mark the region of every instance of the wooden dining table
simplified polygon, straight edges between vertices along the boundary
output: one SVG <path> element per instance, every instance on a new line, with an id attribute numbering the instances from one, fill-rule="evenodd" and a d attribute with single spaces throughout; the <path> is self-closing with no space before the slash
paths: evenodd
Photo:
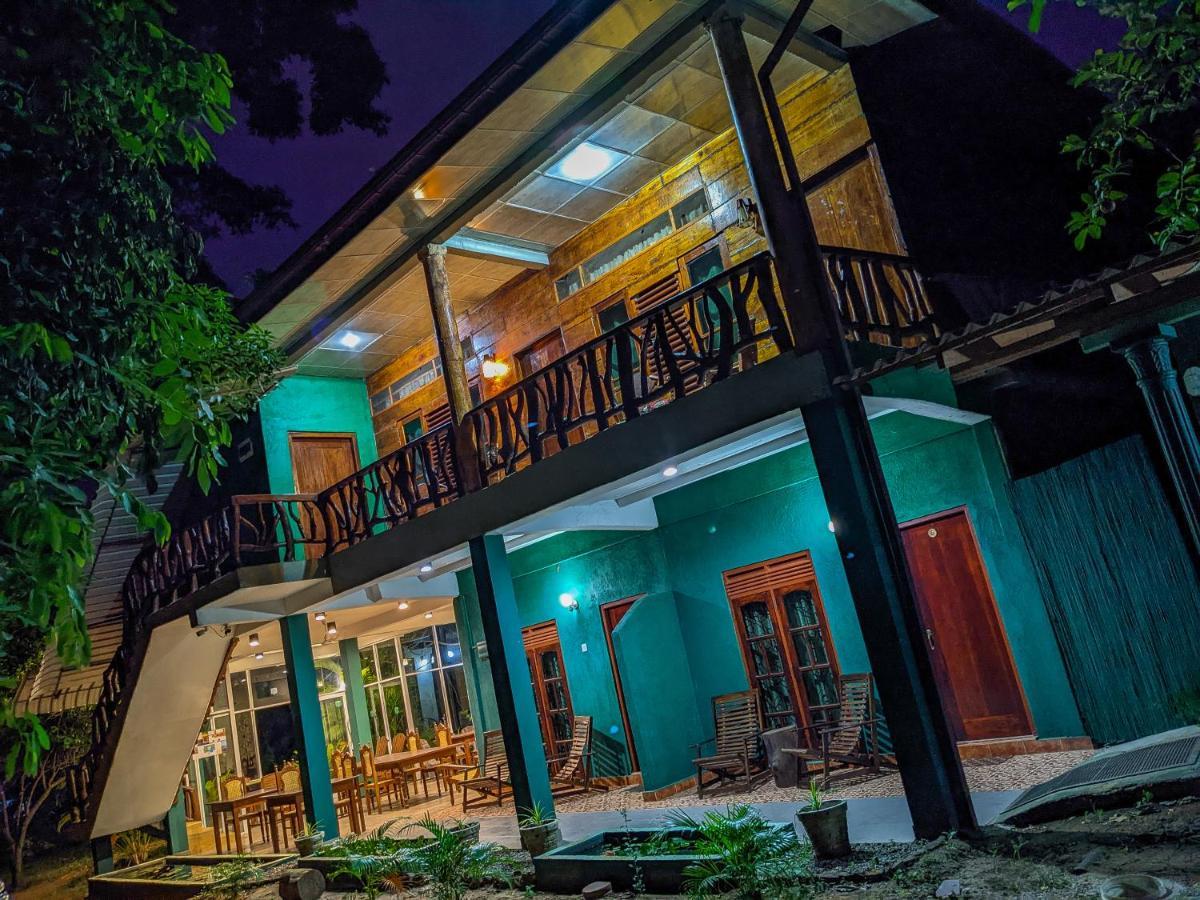
<path id="1" fill-rule="evenodd" d="M 362 782 L 357 774 L 332 779 L 331 784 L 335 796 L 339 794 L 348 794 L 350 798 L 349 811 L 350 828 L 351 832 L 356 834 L 365 830 L 365 815 L 362 803 Z"/>
<path id="2" fill-rule="evenodd" d="M 218 855 L 224 853 L 222 835 L 225 816 L 231 817 L 233 824 L 234 846 L 239 856 L 245 852 L 241 831 L 238 821 L 238 812 L 259 805 L 265 805 L 268 798 L 278 796 L 277 792 L 256 790 L 235 798 L 227 798 L 211 801 L 209 806 L 212 817 L 215 848 Z"/>
<path id="3" fill-rule="evenodd" d="M 422 763 L 436 760 L 445 761 L 452 759 L 459 754 L 462 744 L 474 742 L 474 733 L 469 732 L 461 734 L 452 735 L 450 745 L 437 745 L 415 750 L 384 754 L 374 757 L 374 764 L 377 770 L 407 770 Z"/>

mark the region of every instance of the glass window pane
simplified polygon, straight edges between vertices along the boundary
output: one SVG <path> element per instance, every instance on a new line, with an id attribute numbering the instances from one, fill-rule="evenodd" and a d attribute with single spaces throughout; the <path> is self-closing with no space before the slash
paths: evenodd
<path id="1" fill-rule="evenodd" d="M 394 641 L 389 640 L 376 646 L 379 662 L 379 675 L 382 680 L 397 677 L 400 673 L 400 666 Z"/>
<path id="2" fill-rule="evenodd" d="M 314 660 L 316 671 L 318 692 L 322 694 L 340 691 L 344 689 L 343 674 L 340 659 L 333 657 Z"/>
<path id="3" fill-rule="evenodd" d="M 785 677 L 779 676 L 770 678 L 761 679 L 758 683 L 763 702 L 764 710 L 768 713 L 789 712 L 793 709 Z"/>
<path id="4" fill-rule="evenodd" d="M 249 698 L 248 680 L 246 672 L 239 672 L 231 674 L 230 679 L 235 710 L 241 710 L 248 709 L 250 705 Z"/>
<path id="5" fill-rule="evenodd" d="M 561 663 L 557 651 L 552 650 L 540 653 L 540 661 L 543 677 L 549 679 L 558 678 L 562 676 Z"/>
<path id="6" fill-rule="evenodd" d="M 792 632 L 792 637 L 800 667 L 805 667 L 821 665 L 825 665 L 828 661 L 824 640 L 819 629 L 810 628 Z"/>
<path id="7" fill-rule="evenodd" d="M 217 711 L 228 709 L 229 703 L 227 684 L 223 674 L 217 684 L 212 705 L 212 710 Z"/>
<path id="8" fill-rule="evenodd" d="M 784 671 L 784 664 L 778 641 L 773 638 L 757 640 L 750 644 L 750 649 L 755 675 L 763 675 L 780 673 Z"/>
<path id="9" fill-rule="evenodd" d="M 375 655 L 372 648 L 367 648 L 361 653 L 362 669 L 362 676 L 364 684 L 372 684 L 378 681 L 378 673 L 376 667 Z"/>
<path id="10" fill-rule="evenodd" d="M 469 704 L 464 669 L 460 664 L 443 670 L 443 679 L 445 683 L 450 725 L 453 731 L 460 732 L 472 726 L 472 721 Z"/>
<path id="11" fill-rule="evenodd" d="M 836 687 L 831 670 L 827 668 L 820 668 L 803 673 L 805 692 L 810 705 L 815 706 L 834 704 L 838 702 Z"/>
<path id="12" fill-rule="evenodd" d="M 420 736 L 431 744 L 435 743 L 435 724 L 442 721 L 444 717 L 443 701 L 435 673 L 431 671 L 423 671 L 407 676 L 407 685 L 414 721 L 413 726 Z"/>
<path id="13" fill-rule="evenodd" d="M 818 621 L 813 597 L 811 592 L 803 590 L 793 590 L 784 595 L 783 602 L 787 615 L 789 627 L 793 628 L 818 625 Z"/>
<path id="14" fill-rule="evenodd" d="M 687 268 L 691 284 L 695 285 L 721 273 L 724 269 L 721 251 L 718 246 L 714 246 L 687 263 Z"/>
<path id="15" fill-rule="evenodd" d="M 255 713 L 258 730 L 261 771 L 264 773 L 273 771 L 291 759 L 296 753 L 295 736 L 290 705 L 282 705 L 267 709 L 259 710 Z"/>
<path id="16" fill-rule="evenodd" d="M 405 672 L 410 673 L 434 668 L 436 664 L 434 655 L 433 642 L 433 630 L 429 628 L 401 636 L 400 641 L 401 654 Z"/>
<path id="17" fill-rule="evenodd" d="M 747 636 L 751 638 L 774 633 L 774 628 L 766 602 L 761 600 L 747 603 L 740 607 L 740 612 Z"/>
<path id="18" fill-rule="evenodd" d="M 339 696 L 326 699 L 321 702 L 321 712 L 327 748 L 327 756 L 334 752 L 349 749 L 356 753 L 357 748 L 349 748 L 349 735 L 347 731 L 344 703 L 344 698 Z"/>
<path id="19" fill-rule="evenodd" d="M 369 717 L 373 743 L 379 738 L 388 736 L 385 723 L 385 717 L 383 712 L 380 689 L 376 687 L 369 687 L 366 691 Z"/>
<path id="20" fill-rule="evenodd" d="M 250 712 L 240 712 L 235 715 L 237 746 L 241 762 L 241 774 L 249 778 L 257 778 L 260 774 L 257 745 L 254 736 Z"/>
<path id="21" fill-rule="evenodd" d="M 250 679 L 255 707 L 282 702 L 288 702 L 290 698 L 285 669 L 281 664 L 264 668 L 250 670 Z"/>
<path id="22" fill-rule="evenodd" d="M 401 684 L 397 682 L 383 686 L 383 696 L 390 733 L 393 737 L 399 734 L 406 734 L 408 730 L 408 724 L 405 709 Z"/>
<path id="23" fill-rule="evenodd" d="M 436 626 L 437 639 L 441 658 L 441 666 L 452 665 L 462 662 L 460 640 L 456 623 Z"/>

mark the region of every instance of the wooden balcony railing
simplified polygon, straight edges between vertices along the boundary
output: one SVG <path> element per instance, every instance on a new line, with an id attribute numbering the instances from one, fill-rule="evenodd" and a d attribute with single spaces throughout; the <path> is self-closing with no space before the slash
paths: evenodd
<path id="1" fill-rule="evenodd" d="M 827 274 L 850 339 L 898 347 L 908 346 L 937 336 L 932 306 L 920 275 L 909 257 L 882 253 L 833 247 L 821 247 Z"/>
<path id="2" fill-rule="evenodd" d="M 463 424 L 473 437 L 480 482 L 486 484 L 601 431 L 722 379 L 755 363 L 760 344 L 773 343 L 779 351 L 791 348 L 791 337 L 775 293 L 770 258 L 765 252 L 681 293 L 560 358 L 468 412 Z"/>

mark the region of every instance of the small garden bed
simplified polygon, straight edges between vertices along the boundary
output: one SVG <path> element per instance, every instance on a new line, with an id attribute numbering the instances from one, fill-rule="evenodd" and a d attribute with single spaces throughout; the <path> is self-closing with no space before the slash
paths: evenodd
<path id="1" fill-rule="evenodd" d="M 683 891 L 684 871 L 688 866 L 717 857 L 697 855 L 695 844 L 695 831 L 683 829 L 644 830 L 632 829 L 600 832 L 582 840 L 570 843 L 533 859 L 538 890 L 556 893 L 577 893 L 586 885 L 595 881 L 608 881 L 618 890 L 633 890 L 675 894 Z"/>
<path id="2" fill-rule="evenodd" d="M 233 883 L 242 888 L 250 888 L 271 881 L 296 858 L 294 854 L 263 854 L 251 856 L 210 855 L 206 856 L 171 856 L 90 878 L 88 895 L 91 900 L 125 900 L 129 898 L 150 898 L 154 900 L 170 900 L 195 897 L 213 890 L 214 886 Z"/>

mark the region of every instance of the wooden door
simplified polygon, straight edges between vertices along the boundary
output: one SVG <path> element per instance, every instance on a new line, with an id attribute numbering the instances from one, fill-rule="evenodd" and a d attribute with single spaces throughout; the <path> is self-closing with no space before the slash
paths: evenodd
<path id="1" fill-rule="evenodd" d="M 360 465 L 355 434 L 317 433 L 290 433 L 289 440 L 295 489 L 299 494 L 316 494 L 357 471 Z M 305 511 L 305 532 L 311 527 L 318 538 L 323 538 L 325 534 L 324 524 L 319 518 L 309 519 Z"/>
<path id="2" fill-rule="evenodd" d="M 524 644 L 545 752 L 548 760 L 560 759 L 568 753 L 572 739 L 573 712 L 556 622 L 552 621 L 523 629 Z"/>
<path id="3" fill-rule="evenodd" d="M 601 605 L 600 609 L 605 630 L 606 641 L 623 725 L 630 759 L 631 772 L 640 771 L 633 734 L 631 728 L 619 668 L 615 654 L 612 636 L 613 631 L 639 597 L 631 597 Z"/>
<path id="4" fill-rule="evenodd" d="M 931 653 L 942 697 L 958 740 L 977 740 L 1029 735 L 1032 731 L 1030 717 L 973 530 L 965 510 L 953 510 L 900 526 L 911 571 L 926 640 Z"/>
<path id="5" fill-rule="evenodd" d="M 825 722 L 836 716 L 838 670 L 810 555 L 804 552 L 724 573 L 725 584 L 751 688 L 757 689 L 767 729 L 790 725 L 809 726 Z"/>

